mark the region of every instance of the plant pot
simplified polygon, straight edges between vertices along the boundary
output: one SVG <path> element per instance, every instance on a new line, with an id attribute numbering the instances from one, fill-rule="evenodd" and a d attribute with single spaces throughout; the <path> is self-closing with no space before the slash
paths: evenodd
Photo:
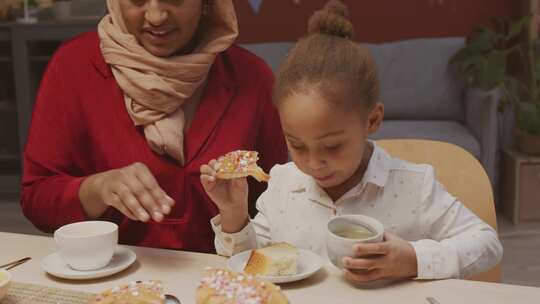
<path id="1" fill-rule="evenodd" d="M 540 135 L 535 135 L 529 134 L 521 130 L 517 129 L 515 130 L 516 138 L 516 143 L 519 151 L 526 154 L 535 155 L 540 155 Z"/>
<path id="2" fill-rule="evenodd" d="M 67 20 L 71 18 L 71 13 L 72 5 L 71 1 L 55 1 L 53 5 L 53 15 L 55 20 L 63 21 Z"/>

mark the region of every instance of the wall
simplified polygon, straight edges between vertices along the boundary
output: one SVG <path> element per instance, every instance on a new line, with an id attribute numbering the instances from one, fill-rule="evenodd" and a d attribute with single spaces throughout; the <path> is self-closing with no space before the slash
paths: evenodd
<path id="1" fill-rule="evenodd" d="M 487 24 L 492 16 L 517 16 L 520 12 L 521 0 L 342 0 L 349 8 L 356 32 L 355 39 L 364 42 L 384 42 L 423 37 L 467 36 L 480 24 Z M 257 15 L 246 0 L 234 0 L 238 15 L 241 33 L 239 39 L 240 43 L 255 42 L 294 41 L 305 33 L 307 21 L 312 12 L 323 6 L 326 0 L 264 0 Z"/>

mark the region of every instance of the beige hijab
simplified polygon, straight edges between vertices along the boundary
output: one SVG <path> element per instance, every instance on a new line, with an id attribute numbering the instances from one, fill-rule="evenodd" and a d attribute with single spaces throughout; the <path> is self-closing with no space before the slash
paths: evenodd
<path id="1" fill-rule="evenodd" d="M 232 0 L 220 0 L 212 2 L 201 22 L 201 27 L 198 32 L 199 41 L 193 52 L 186 55 L 163 58 L 157 57 L 148 52 L 127 30 L 120 9 L 119 0 L 107 0 L 109 14 L 102 19 L 98 26 L 101 50 L 105 60 L 111 67 L 115 78 L 124 94 L 126 108 L 135 126 L 144 126 L 144 135 L 151 149 L 161 155 L 166 154 L 184 164 L 184 155 L 183 150 L 185 117 L 182 106 L 203 83 L 217 54 L 227 49 L 234 41 L 238 34 L 237 20 Z"/>

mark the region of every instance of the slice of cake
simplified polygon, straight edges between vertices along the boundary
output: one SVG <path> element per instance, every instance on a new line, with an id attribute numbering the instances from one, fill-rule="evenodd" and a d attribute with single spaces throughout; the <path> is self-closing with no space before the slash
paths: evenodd
<path id="1" fill-rule="evenodd" d="M 272 276 L 284 276 L 297 274 L 298 270 L 298 266 L 299 252 L 297 248 L 287 243 L 276 243 L 276 244 L 260 249 L 253 250 L 244 271 L 249 274 L 253 275 Z"/>

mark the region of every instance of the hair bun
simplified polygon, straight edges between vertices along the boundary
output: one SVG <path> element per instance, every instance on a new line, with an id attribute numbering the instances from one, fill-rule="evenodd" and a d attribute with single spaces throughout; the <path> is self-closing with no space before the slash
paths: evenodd
<path id="1" fill-rule="evenodd" d="M 308 22 L 308 35 L 319 34 L 325 34 L 349 39 L 353 37 L 354 31 L 353 26 L 349 18 L 348 8 L 339 0 L 329 0 L 322 9 L 315 12 L 310 18 Z"/>

